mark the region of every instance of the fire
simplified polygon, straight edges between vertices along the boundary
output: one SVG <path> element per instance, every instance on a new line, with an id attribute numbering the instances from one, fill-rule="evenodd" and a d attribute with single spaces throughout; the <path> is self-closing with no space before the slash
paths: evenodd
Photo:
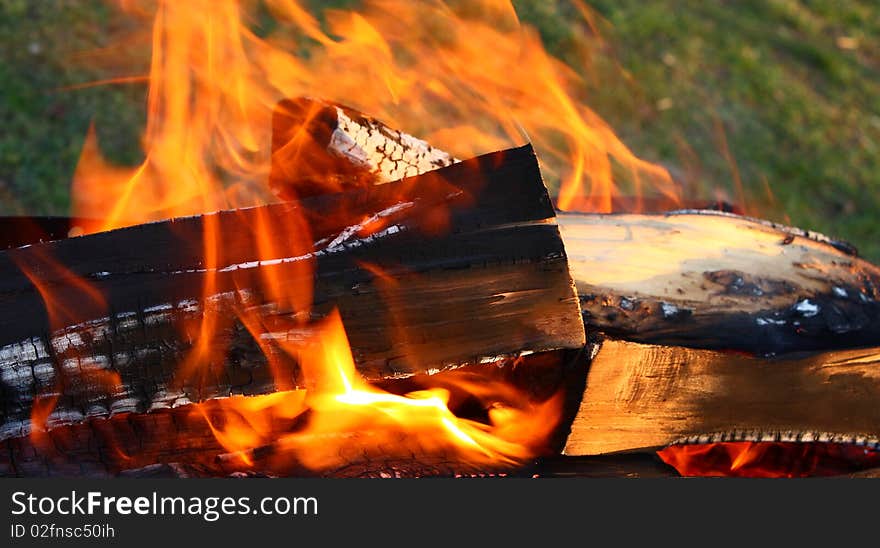
<path id="1" fill-rule="evenodd" d="M 357 373 L 340 316 L 335 311 L 316 327 L 313 335 L 296 348 L 303 371 L 305 388 L 256 397 L 235 397 L 225 400 L 196 405 L 196 412 L 202 415 L 220 443 L 241 466 L 278 472 L 300 467 L 315 471 L 333 470 L 363 460 L 391 461 L 444 459 L 448 462 L 493 465 L 513 464 L 541 453 L 558 420 L 561 403 L 560 394 L 543 401 L 533 402 L 525 394 L 505 383 L 485 378 L 470 379 L 464 374 L 454 379 L 452 388 L 439 385 L 443 380 L 428 380 L 438 385 L 397 394 L 383 390 L 363 380 Z M 453 390 L 465 390 L 486 406 L 486 422 L 458 417 L 449 407 Z M 296 425 L 294 419 L 302 419 L 302 425 Z"/>
<path id="2" fill-rule="evenodd" d="M 107 304 L 102 294 L 86 280 L 79 278 L 47 252 L 35 254 L 27 263 L 13 250 L 9 256 L 33 284 L 43 301 L 46 317 L 46 328 L 56 336 L 49 339 L 50 350 L 60 365 L 49 378 L 45 379 L 40 391 L 34 395 L 30 420 L 30 438 L 36 446 L 51 449 L 46 433 L 50 426 L 50 417 L 68 384 L 67 372 L 74 370 L 107 394 L 112 394 L 121 384 L 119 373 L 105 368 L 103 364 L 87 356 L 80 356 L 77 345 L 65 338 L 65 328 L 107 312 Z M 55 292 L 49 283 L 43 281 L 47 278 L 63 277 L 71 281 L 71 293 Z M 84 301 L 76 296 L 86 296 Z"/>
<path id="3" fill-rule="evenodd" d="M 545 51 L 535 30 L 520 23 L 509 1 L 481 0 L 459 10 L 441 2 L 371 1 L 358 11 L 327 10 L 321 20 L 293 0 L 268 0 L 265 4 L 279 26 L 268 37 L 251 27 L 255 5 L 232 0 L 119 2 L 129 15 L 152 25 L 148 36 L 128 36 L 125 40 L 152 44 L 149 78 L 124 74 L 108 83 L 148 82 L 148 117 L 143 139 L 144 161 L 127 169 L 104 161 L 93 129 L 88 134 L 73 181 L 74 215 L 96 221 L 80 228 L 89 233 L 150 221 L 272 202 L 267 180 L 271 159 L 273 109 L 281 98 L 316 97 L 352 106 L 463 158 L 532 140 L 544 163 L 545 174 L 560 186 L 558 206 L 610 211 L 612 197 L 620 192 L 611 174 L 618 165 L 629 171 L 632 180 L 653 182 L 660 195 L 678 197 L 666 171 L 636 158 L 595 113 L 583 104 L 587 86 L 574 71 Z M 183 327 L 193 347 L 178 368 L 181 383 L 211 375 L 226 351 L 213 336 L 237 320 L 249 331 L 266 356 L 279 392 L 268 396 L 226 398 L 194 407 L 221 445 L 243 466 L 254 466 L 258 454 L 272 470 L 296 465 L 317 471 L 341 465 L 353 450 L 360 455 L 447 457 L 470 463 L 509 463 L 541 453 L 560 415 L 560 396 L 536 401 L 507 382 L 469 373 L 422 381 L 425 385 L 398 395 L 365 382 L 357 373 L 339 314 L 316 324 L 311 320 L 312 286 L 286 286 L 273 268 L 261 270 L 263 298 L 284 313 L 267 316 L 241 298 L 232 315 L 208 304 L 218 291 L 216 275 L 223 239 L 213 217 L 204 218 L 204 306 L 200 321 Z M 308 223 L 293 210 L 287 220 L 257 218 L 259 256 L 268 262 L 279 257 L 303 257 L 299 279 L 311 279 L 314 245 Z M 308 135 L 295 131 L 291 140 L 274 159 L 287 174 L 309 169 Z M 385 219 L 344 219 L 364 235 L 381 229 Z M 453 411 L 461 398 L 479 401 L 479 417 L 461 417 Z M 394 281 L 373 264 L 362 266 L 376 275 L 386 297 L 395 291 Z M 431 226 L 444 230 L 442 212 Z M 295 234 L 293 241 L 279 241 L 278 234 Z M 326 180 L 326 192 L 338 190 L 334 181 Z M 582 7 L 585 29 L 591 25 L 588 12 Z"/>
<path id="4" fill-rule="evenodd" d="M 463 158 L 532 140 L 551 185 L 558 187 L 558 207 L 608 212 L 622 189 L 613 174 L 622 172 L 639 194 L 652 191 L 676 202 L 678 192 L 666 170 L 638 159 L 585 102 L 588 86 L 574 70 L 545 51 L 536 30 L 521 23 L 509 1 L 479 0 L 459 9 L 438 1 L 374 0 L 355 11 L 327 10 L 320 19 L 293 0 L 266 0 L 265 4 L 278 26 L 269 36 L 254 27 L 256 3 L 231 0 L 154 1 L 120 0 L 119 4 L 132 18 L 144 20 L 144 36 L 126 36 L 126 42 L 152 44 L 149 76 L 125 74 L 102 83 L 148 83 L 146 127 L 142 139 L 144 159 L 137 167 L 114 166 L 102 158 L 94 129 L 89 131 L 73 181 L 73 212 L 78 218 L 95 220 L 79 228 L 88 234 L 138 223 L 273 202 L 268 183 L 273 107 L 283 98 L 318 97 L 356 108 Z M 261 296 L 284 313 L 268 317 L 247 304 L 242 288 L 233 314 L 209 304 L 219 291 L 216 277 L 223 241 L 215 217 L 205 217 L 203 307 L 200 322 L 183 327 L 193 346 L 177 371 L 181 382 L 209 376 L 228 350 L 217 344 L 215 334 L 239 320 L 265 353 L 279 392 L 267 396 L 232 397 L 193 407 L 232 459 L 247 467 L 261 463 L 273 471 L 298 466 L 314 470 L 333 468 L 359 456 L 448 458 L 470 463 L 512 463 L 542 452 L 562 412 L 559 395 L 537 402 L 508 382 L 467 373 L 420 381 L 425 385 L 398 395 L 369 384 L 358 375 L 339 314 L 312 322 L 312 285 L 286 286 L 271 267 L 261 271 Z M 299 279 L 311 279 L 314 245 L 308 223 L 293 210 L 287 220 L 258 219 L 259 255 L 265 261 L 298 256 Z M 303 134 L 296 136 L 276 159 L 288 174 L 309 169 Z M 346 219 L 364 235 L 381 229 L 384 219 Z M 456 400 L 479 401 L 477 417 L 460 416 Z M 54 400 L 35 406 L 34 423 L 45 424 Z M 377 266 L 367 265 L 388 294 L 396 289 Z M 596 32 L 589 11 L 579 5 L 585 36 Z M 439 231 L 446 225 L 441 214 L 432 225 Z M 296 234 L 294 241 L 279 241 L 277 234 Z M 327 192 L 336 190 L 334 181 L 326 181 Z M 55 296 L 45 294 L 48 307 Z"/>
<path id="5" fill-rule="evenodd" d="M 152 36 L 139 40 L 153 45 L 149 75 L 148 120 L 143 139 L 145 159 L 141 165 L 128 169 L 111 166 L 101 158 L 93 132 L 88 136 L 74 180 L 74 212 L 79 217 L 103 220 L 85 230 L 101 230 L 152 220 L 265 202 L 271 197 L 264 182 L 269 169 L 271 114 L 278 99 L 311 96 L 346 104 L 422 138 L 462 159 L 531 140 L 542 159 L 545 176 L 557 188 L 559 208 L 609 212 L 613 198 L 622 194 L 659 195 L 677 202 L 679 193 L 665 169 L 638 159 L 595 112 L 586 106 L 588 84 L 572 68 L 547 53 L 535 29 L 521 23 L 509 1 L 477 0 L 457 9 L 438 0 L 414 3 L 401 0 L 370 0 L 358 11 L 326 10 L 325 24 L 294 0 L 266 0 L 278 27 L 268 36 L 260 36 L 247 22 L 254 20 L 253 4 L 233 0 L 177 2 L 158 0 L 154 3 L 122 2 L 131 17 L 152 18 Z M 591 12 L 578 4 L 584 32 L 576 47 L 585 60 L 596 31 Z M 309 158 L 287 154 L 285 170 L 294 171 Z M 111 82 L 139 82 L 140 76 L 122 75 Z"/>
<path id="6" fill-rule="evenodd" d="M 880 452 L 851 444 L 810 442 L 726 442 L 692 445 L 672 445 L 658 452 L 660 458 L 684 476 L 725 476 L 761 478 L 802 477 L 835 475 L 880 466 Z"/>

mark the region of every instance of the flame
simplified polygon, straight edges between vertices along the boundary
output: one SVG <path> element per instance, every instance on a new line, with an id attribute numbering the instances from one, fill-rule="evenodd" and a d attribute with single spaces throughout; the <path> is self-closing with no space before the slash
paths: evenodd
<path id="1" fill-rule="evenodd" d="M 658 456 L 684 476 L 712 476 L 768 478 L 826 476 L 835 475 L 880 466 L 880 451 L 851 444 L 815 442 L 726 442 L 719 443 L 669 446 L 658 452 Z"/>
<path id="2" fill-rule="evenodd" d="M 326 10 L 320 20 L 294 0 L 267 0 L 265 4 L 276 20 L 276 30 L 263 37 L 253 27 L 255 4 L 230 0 L 161 1 L 120 3 L 132 19 L 152 16 L 152 60 L 149 71 L 148 120 L 143 137 L 144 162 L 129 169 L 115 167 L 100 158 L 94 133 L 89 133 L 74 180 L 73 201 L 76 216 L 102 220 L 84 229 L 93 231 L 242 205 L 255 205 L 270 199 L 265 182 L 271 156 L 271 112 L 280 98 L 314 96 L 352 106 L 463 158 L 532 140 L 551 185 L 558 188 L 559 208 L 608 212 L 620 193 L 657 194 L 678 202 L 678 190 L 665 169 L 637 158 L 594 111 L 583 103 L 589 96 L 587 83 L 574 69 L 547 53 L 536 30 L 520 21 L 509 1 L 477 0 L 457 9 L 438 0 L 414 3 L 401 0 L 370 0 L 358 11 Z M 571 47 L 580 59 L 589 59 L 591 47 L 599 40 L 593 14 L 577 3 L 583 32 Z M 284 154 L 285 170 L 308 169 L 309 155 Z M 124 75 L 107 82 L 139 82 L 143 76 Z M 145 38 L 126 36 L 128 43 L 148 42 Z"/>
<path id="3" fill-rule="evenodd" d="M 315 327 L 314 333 L 297 348 L 307 388 L 253 397 L 234 397 L 196 405 L 196 410 L 205 420 L 218 441 L 243 466 L 273 471 L 288 470 L 294 465 L 315 471 L 332 470 L 362 460 L 414 460 L 443 457 L 448 462 L 475 464 L 514 464 L 538 454 L 542 451 L 560 416 L 561 394 L 536 403 L 508 384 L 483 378 L 470 379 L 465 376 L 448 380 L 452 387 L 439 385 L 397 394 L 383 390 L 365 381 L 358 375 L 340 316 L 335 311 Z M 459 417 L 449 408 L 452 390 L 463 390 L 485 404 L 486 422 Z M 295 418 L 303 418 L 304 427 L 290 424 Z M 262 454 L 260 463 L 254 463 L 257 453 Z"/>

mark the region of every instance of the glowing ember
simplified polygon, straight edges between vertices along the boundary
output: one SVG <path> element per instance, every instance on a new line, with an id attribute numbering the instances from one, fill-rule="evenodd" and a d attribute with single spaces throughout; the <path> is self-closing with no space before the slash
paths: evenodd
<path id="1" fill-rule="evenodd" d="M 880 466 L 880 451 L 850 444 L 826 443 L 769 442 L 727 442 L 693 445 L 674 445 L 657 452 L 661 459 L 685 476 L 722 476 L 766 478 L 824 476 L 835 475 Z"/>

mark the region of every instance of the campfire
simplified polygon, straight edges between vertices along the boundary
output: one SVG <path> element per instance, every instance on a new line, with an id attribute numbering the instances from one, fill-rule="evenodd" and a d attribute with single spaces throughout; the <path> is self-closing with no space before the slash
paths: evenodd
<path id="1" fill-rule="evenodd" d="M 741 215 L 736 206 L 686 199 L 667 170 L 637 158 L 583 101 L 583 81 L 549 54 L 506 2 L 476 1 L 466 11 L 438 2 L 371 1 L 359 12 L 330 11 L 320 20 L 292 0 L 267 2 L 282 31 L 267 37 L 253 32 L 246 7 L 232 1 L 123 3 L 131 17 L 143 19 L 145 33 L 129 39 L 152 45 L 149 77 L 120 76 L 119 82 L 148 82 L 143 163 L 127 168 L 103 160 L 95 130 L 89 131 L 72 184 L 73 214 L 70 218 L 2 218 L 0 340 L 0 475 L 13 476 L 540 476 L 714 475 L 771 477 L 863 474 L 880 465 L 880 368 L 880 269 L 859 257 L 852 246 L 820 234 Z"/>

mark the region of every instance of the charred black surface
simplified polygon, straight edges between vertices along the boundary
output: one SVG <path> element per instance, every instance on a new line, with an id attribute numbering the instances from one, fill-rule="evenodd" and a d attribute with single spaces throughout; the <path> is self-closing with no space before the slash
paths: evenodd
<path id="1" fill-rule="evenodd" d="M 795 294 L 794 304 L 778 309 L 769 308 L 756 311 L 704 310 L 696 303 L 683 303 L 670 299 L 653 299 L 636 296 L 621 296 L 612 293 L 581 295 L 580 300 L 585 325 L 613 337 L 637 342 L 708 349 L 739 349 L 761 355 L 771 355 L 792 352 L 853 348 L 872 345 L 880 341 L 880 301 L 863 300 L 857 288 L 850 288 L 846 298 L 833 294 L 803 296 Z"/>
<path id="2" fill-rule="evenodd" d="M 73 228 L 75 234 L 76 228 L 83 222 L 79 219 L 67 217 L 35 216 L 11 216 L 9 217 L 0 217 L 0 249 L 9 249 L 26 245 L 39 243 L 62 239 L 69 237 Z"/>

